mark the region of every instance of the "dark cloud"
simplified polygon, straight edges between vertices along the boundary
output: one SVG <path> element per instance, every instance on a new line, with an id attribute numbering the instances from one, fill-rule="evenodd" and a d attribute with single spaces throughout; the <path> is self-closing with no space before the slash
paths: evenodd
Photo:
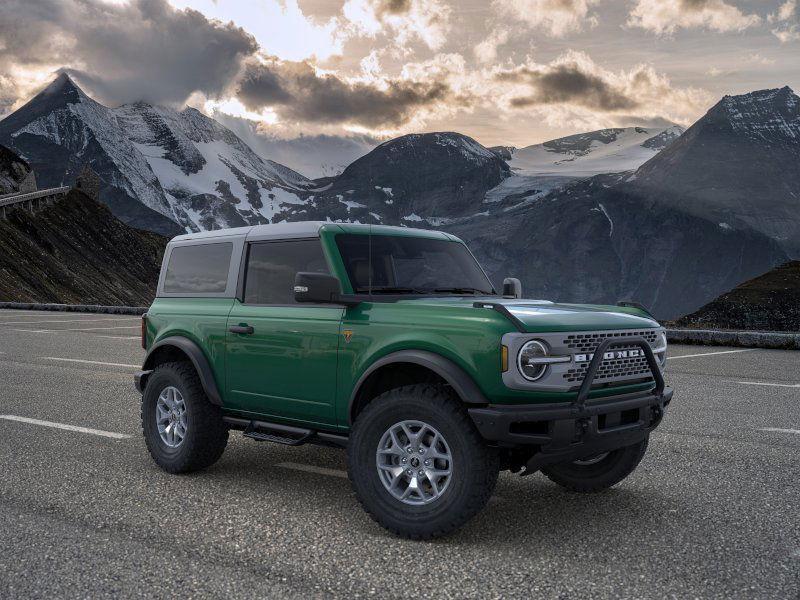
<path id="1" fill-rule="evenodd" d="M 238 97 L 249 110 L 259 110 L 265 107 L 271 107 L 284 119 L 299 121 L 323 123 L 352 123 L 374 128 L 403 125 L 413 117 L 415 111 L 441 103 L 452 96 L 450 88 L 445 84 L 433 81 L 427 83 L 404 80 L 389 81 L 385 88 L 366 82 L 349 82 L 331 74 L 318 74 L 312 66 L 305 62 L 292 62 L 271 58 L 265 63 L 251 63 L 247 68 L 238 88 Z"/>
<path id="2" fill-rule="evenodd" d="M 380 15 L 386 13 L 395 15 L 407 13 L 411 8 L 411 0 L 382 0 L 377 3 L 377 8 L 376 12 Z"/>
<path id="3" fill-rule="evenodd" d="M 222 94 L 239 73 L 244 59 L 257 51 L 257 45 L 253 37 L 231 23 L 225 24 L 211 20 L 195 10 L 176 10 L 164 0 L 134 0 L 117 6 L 100 0 L 3 0 L 0 4 L 0 76 L 12 65 L 36 66 L 43 65 L 64 65 L 73 68 L 79 79 L 107 102 L 114 103 L 142 100 L 158 103 L 182 103 L 196 90 L 213 97 Z"/>
<path id="4" fill-rule="evenodd" d="M 528 84 L 532 93 L 514 97 L 510 101 L 511 106 L 518 108 L 541 105 L 569 103 L 604 111 L 629 110 L 637 107 L 639 102 L 631 97 L 598 74 L 590 72 L 578 63 L 565 62 L 557 64 L 539 67 L 526 66 L 498 73 L 495 77 L 500 81 Z"/>

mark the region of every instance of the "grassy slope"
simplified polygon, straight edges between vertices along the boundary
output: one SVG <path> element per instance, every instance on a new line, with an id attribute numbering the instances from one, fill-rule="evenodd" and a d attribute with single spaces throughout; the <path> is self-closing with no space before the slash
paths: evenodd
<path id="1" fill-rule="evenodd" d="M 61 201 L 32 213 L 21 209 L 10 211 L 7 220 L 0 220 L 0 301 L 79 303 L 111 305 L 149 305 L 154 295 L 166 239 L 159 235 L 134 229 L 117 220 L 105 206 L 74 190 Z"/>

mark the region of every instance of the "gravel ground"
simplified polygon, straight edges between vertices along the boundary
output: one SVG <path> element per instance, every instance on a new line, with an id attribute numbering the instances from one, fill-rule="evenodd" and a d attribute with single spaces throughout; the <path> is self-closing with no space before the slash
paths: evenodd
<path id="1" fill-rule="evenodd" d="M 0 418 L 0 598 L 79 597 L 315 597 L 676 598 L 799 598 L 800 589 L 800 352 L 672 345 L 667 380 L 676 390 L 675 398 L 638 471 L 609 492 L 586 496 L 567 493 L 538 474 L 524 479 L 505 472 L 487 509 L 456 534 L 430 543 L 396 539 L 372 522 L 360 509 L 344 476 L 344 452 L 312 446 L 295 448 L 251 442 L 235 432 L 223 458 L 206 473 L 172 477 L 153 465 L 140 438 L 138 399 L 130 377 L 144 355 L 138 344 L 138 318 L 127 316 L 0 311 L 0 413 L 130 435 L 122 440 Z"/>

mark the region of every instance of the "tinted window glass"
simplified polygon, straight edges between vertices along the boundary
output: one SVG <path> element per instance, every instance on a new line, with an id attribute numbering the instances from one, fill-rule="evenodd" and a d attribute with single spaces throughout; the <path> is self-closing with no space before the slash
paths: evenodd
<path id="1" fill-rule="evenodd" d="M 249 304 L 294 304 L 294 281 L 297 272 L 311 272 L 330 273 L 323 254 L 320 240 L 308 240 L 255 243 L 250 246 L 249 251 L 245 284 L 245 302 Z"/>
<path id="2" fill-rule="evenodd" d="M 232 251 L 232 243 L 217 243 L 176 247 L 171 251 L 164 282 L 164 292 L 171 293 L 201 294 L 206 293 L 223 293 L 226 289 Z"/>
<path id="3" fill-rule="evenodd" d="M 442 293 L 474 290 L 490 294 L 494 289 L 475 260 L 463 244 L 447 240 L 399 236 L 343 234 L 335 238 L 355 293 L 368 293 L 371 285 L 372 293 Z M 372 268 L 371 277 L 369 266 L 371 261 Z"/>

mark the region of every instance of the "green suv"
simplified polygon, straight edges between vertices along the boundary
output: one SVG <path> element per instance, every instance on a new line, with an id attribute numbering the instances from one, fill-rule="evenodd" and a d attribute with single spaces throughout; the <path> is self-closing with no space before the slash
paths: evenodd
<path id="1" fill-rule="evenodd" d="M 519 281 L 508 278 L 499 294 L 463 241 L 446 233 L 397 227 L 303 222 L 255 226 L 177 236 L 167 246 L 155 301 L 143 318 L 142 341 L 147 353 L 142 370 L 134 378 L 142 397 L 142 425 L 147 448 L 158 465 L 174 474 L 210 467 L 224 451 L 230 430 L 239 430 L 252 439 L 291 445 L 310 443 L 346 448 L 349 477 L 360 503 L 377 522 L 396 534 L 417 539 L 432 538 L 455 530 L 486 505 L 502 469 L 527 475 L 540 470 L 555 483 L 577 492 L 596 492 L 620 482 L 636 468 L 673 395 L 661 376 L 666 360 L 666 331 L 638 305 L 590 306 L 521 299 Z"/>

